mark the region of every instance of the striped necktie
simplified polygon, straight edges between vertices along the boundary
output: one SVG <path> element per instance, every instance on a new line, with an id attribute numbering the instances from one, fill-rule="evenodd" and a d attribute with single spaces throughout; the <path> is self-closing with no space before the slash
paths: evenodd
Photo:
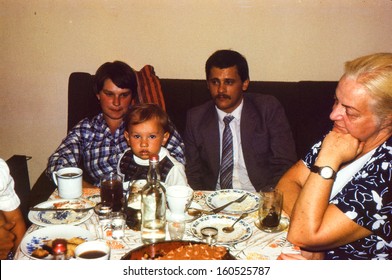
<path id="1" fill-rule="evenodd" d="M 231 130 L 229 124 L 235 117 L 228 115 L 224 117 L 223 122 L 225 123 L 225 127 L 223 132 L 222 147 L 221 169 L 220 174 L 220 185 L 221 189 L 232 189 L 233 161 L 233 139 Z"/>

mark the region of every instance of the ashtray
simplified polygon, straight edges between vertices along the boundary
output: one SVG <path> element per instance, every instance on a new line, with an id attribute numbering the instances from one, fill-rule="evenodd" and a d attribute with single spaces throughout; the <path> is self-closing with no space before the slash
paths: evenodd
<path id="1" fill-rule="evenodd" d="M 270 233 L 277 233 L 283 231 L 288 228 L 289 222 L 290 221 L 286 218 L 281 218 L 279 225 L 275 228 L 266 230 L 261 225 L 259 219 L 257 219 L 254 223 L 257 228 L 265 232 Z"/>

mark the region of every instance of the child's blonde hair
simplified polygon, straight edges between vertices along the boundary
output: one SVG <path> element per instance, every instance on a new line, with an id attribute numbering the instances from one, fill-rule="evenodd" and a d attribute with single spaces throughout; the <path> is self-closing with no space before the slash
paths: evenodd
<path id="1" fill-rule="evenodd" d="M 153 119 L 157 119 L 163 129 L 164 133 L 170 131 L 169 120 L 167 113 L 158 105 L 153 103 L 143 103 L 139 104 L 132 105 L 125 118 L 125 126 L 128 131 L 133 125 L 141 124 L 146 121 Z"/>

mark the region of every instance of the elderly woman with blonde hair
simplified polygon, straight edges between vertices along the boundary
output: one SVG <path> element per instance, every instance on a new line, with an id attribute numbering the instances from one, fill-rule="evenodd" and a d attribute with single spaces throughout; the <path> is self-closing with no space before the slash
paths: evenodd
<path id="1" fill-rule="evenodd" d="M 358 58 L 345 64 L 345 72 L 337 86 L 334 103 L 330 117 L 333 122 L 333 128 L 322 140 L 313 146 L 305 158 L 296 163 L 280 180 L 277 188 L 284 192 L 285 198 L 284 209 L 291 217 L 288 240 L 303 249 L 303 256 L 281 255 L 279 259 L 303 258 L 348 259 L 391 259 L 392 251 L 392 196 L 391 192 L 392 174 L 392 53 L 378 53 Z"/>

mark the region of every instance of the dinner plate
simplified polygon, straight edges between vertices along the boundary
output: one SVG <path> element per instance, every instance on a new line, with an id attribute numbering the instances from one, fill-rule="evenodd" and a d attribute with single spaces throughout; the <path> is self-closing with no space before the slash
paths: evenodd
<path id="1" fill-rule="evenodd" d="M 195 216 L 189 215 L 186 211 L 185 216 L 185 221 L 188 222 L 194 221 L 195 219 L 199 218 L 202 214 L 201 212 L 199 215 Z M 194 202 L 192 202 L 190 206 L 192 208 L 198 209 L 202 209 L 202 208 L 198 203 Z M 167 212 L 167 220 L 171 220 L 171 214 L 170 209 L 167 209 L 166 214 Z"/>
<path id="2" fill-rule="evenodd" d="M 48 226 L 65 224 L 68 225 L 76 225 L 84 222 L 90 218 L 93 213 L 93 209 L 85 212 L 77 212 L 69 210 L 65 210 L 63 211 L 29 211 L 28 217 L 31 222 L 40 226 Z M 88 200 L 82 199 L 59 199 L 57 200 L 50 200 L 39 204 L 34 207 L 43 208 L 83 208 L 90 207 L 94 206 L 94 203 Z"/>
<path id="3" fill-rule="evenodd" d="M 27 256 L 34 259 L 38 259 L 30 255 L 34 250 L 38 248 L 42 248 L 44 241 L 53 240 L 59 238 L 70 239 L 76 237 L 82 238 L 88 241 L 96 239 L 93 234 L 87 230 L 77 226 L 67 225 L 53 225 L 55 226 L 46 227 L 39 229 L 28 234 L 22 239 L 20 246 L 22 252 Z"/>
<path id="4" fill-rule="evenodd" d="M 227 189 L 223 190 L 215 191 L 207 196 L 206 201 L 207 205 L 213 209 L 223 205 L 240 197 L 246 193 L 248 194 L 245 200 L 240 203 L 234 203 L 230 205 L 220 212 L 230 214 L 235 214 L 250 213 L 258 210 L 260 200 L 259 196 L 250 192 L 242 190 L 234 189 Z"/>
<path id="5" fill-rule="evenodd" d="M 237 217 L 228 216 L 226 215 L 217 214 L 213 215 L 209 215 L 201 217 L 194 221 L 191 225 L 191 231 L 194 236 L 202 240 L 202 237 L 200 231 L 202 228 L 209 227 L 213 227 L 218 230 L 217 243 L 220 244 L 229 244 L 242 242 L 246 240 L 251 236 L 253 232 L 250 226 L 246 221 L 242 220 L 236 223 L 234 227 L 234 231 L 230 233 L 225 233 L 221 230 L 227 226 L 231 226 L 237 219 Z"/>

